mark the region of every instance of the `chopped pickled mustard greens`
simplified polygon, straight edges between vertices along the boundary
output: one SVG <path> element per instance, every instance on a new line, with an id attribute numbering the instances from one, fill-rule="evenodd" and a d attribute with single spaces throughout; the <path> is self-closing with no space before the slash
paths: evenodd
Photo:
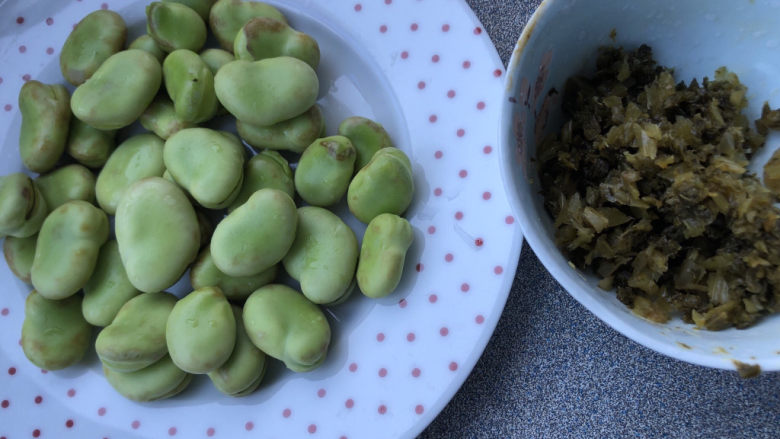
<path id="1" fill-rule="evenodd" d="M 717 69 L 713 78 L 676 83 L 672 69 L 657 65 L 647 44 L 633 51 L 607 47 L 599 49 L 595 75 L 570 77 L 563 93 L 563 112 L 568 119 L 559 132 L 543 139 L 537 154 L 545 206 L 554 220 L 556 244 L 578 268 L 598 274 L 600 288 L 616 290 L 618 299 L 642 317 L 663 323 L 675 315 L 706 330 L 748 327 L 765 315 L 780 311 L 780 210 L 774 206 L 780 194 L 780 156 L 773 157 L 764 170 L 768 188 L 746 168 L 752 156 L 763 146 L 769 129 L 780 129 L 780 109 L 772 110 L 766 104 L 754 130 L 741 111 L 747 106 L 746 87 L 724 67 Z"/>

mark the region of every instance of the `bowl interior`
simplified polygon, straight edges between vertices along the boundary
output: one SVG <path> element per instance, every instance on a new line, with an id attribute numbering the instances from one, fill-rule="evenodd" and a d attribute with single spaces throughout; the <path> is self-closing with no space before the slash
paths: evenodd
<path id="1" fill-rule="evenodd" d="M 631 50 L 644 43 L 652 47 L 656 60 L 662 65 L 673 67 L 677 81 L 715 75 L 714 70 L 723 65 L 735 73 L 748 88 L 749 107 L 745 114 L 752 120 L 758 118 L 765 100 L 774 108 L 780 106 L 780 48 L 779 3 L 770 1 L 733 2 L 726 0 L 708 1 L 705 9 L 700 2 L 679 2 L 672 0 L 645 2 L 562 0 L 545 0 L 521 35 L 509 66 L 500 138 L 503 170 L 508 192 L 527 240 L 545 266 L 564 288 L 592 312 L 621 333 L 650 348 L 678 359 L 712 367 L 735 368 L 735 361 L 759 365 L 762 370 L 780 370 L 780 314 L 765 318 L 751 328 L 743 330 L 730 329 L 718 332 L 700 331 L 676 318 L 665 324 L 657 324 L 638 317 L 617 300 L 615 294 L 598 289 L 596 277 L 572 268 L 554 244 L 552 221 L 543 206 L 535 159 L 536 141 L 547 133 L 559 129 L 563 121 L 560 105 L 561 92 L 567 78 L 576 73 L 589 73 L 595 71 L 595 52 L 600 45 L 619 45 Z M 780 144 L 780 135 L 776 132 L 770 135 L 764 148 L 752 161 L 751 170 L 759 175 L 764 164 Z"/>

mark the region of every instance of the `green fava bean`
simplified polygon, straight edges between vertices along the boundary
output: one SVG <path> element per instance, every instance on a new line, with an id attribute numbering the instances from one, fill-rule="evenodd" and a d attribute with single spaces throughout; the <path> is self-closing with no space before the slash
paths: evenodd
<path id="1" fill-rule="evenodd" d="M 152 55 L 161 63 L 163 62 L 166 55 L 166 53 L 162 51 L 156 41 L 149 34 L 144 34 L 139 37 L 131 43 L 128 47 L 128 49 L 133 49 L 144 50 Z"/>
<path id="2" fill-rule="evenodd" d="M 41 176 L 36 179 L 36 183 L 46 201 L 49 210 L 53 210 L 69 201 L 76 200 L 82 200 L 93 204 L 95 200 L 95 191 L 96 179 L 92 172 L 84 166 L 77 164 L 71 164 Z"/>
<path id="3" fill-rule="evenodd" d="M 294 243 L 283 260 L 283 264 L 288 274 L 300 283 L 303 294 L 311 301 L 318 304 L 334 304 L 346 299 L 352 290 L 359 249 L 357 238 L 352 230 L 336 215 L 326 209 L 313 206 L 306 206 L 298 209 L 298 226 Z"/>
<path id="4" fill-rule="evenodd" d="M 61 300 L 50 300 L 32 290 L 25 302 L 25 316 L 22 328 L 21 345 L 26 357 L 39 368 L 46 370 L 58 370 L 63 369 L 76 363 L 83 357 L 90 345 L 91 337 L 91 327 L 81 315 L 81 299 L 78 295 Z"/>
<path id="5" fill-rule="evenodd" d="M 274 265 L 255 276 L 233 277 L 226 275 L 219 270 L 214 263 L 209 248 L 205 248 L 200 254 L 197 260 L 190 270 L 190 280 L 194 289 L 198 289 L 206 287 L 218 287 L 225 295 L 228 299 L 236 301 L 243 301 L 253 292 L 260 287 L 270 283 L 274 280 L 277 270 L 277 265 Z"/>
<path id="6" fill-rule="evenodd" d="M 168 318 L 178 299 L 168 292 L 140 294 L 130 299 L 120 307 L 112 322 L 99 333 L 95 343 L 96 352 L 104 365 L 112 370 L 122 372 L 129 372 L 140 370 L 153 364 L 165 356 L 168 350 L 165 338 L 165 330 Z"/>
<path id="7" fill-rule="evenodd" d="M 48 215 L 40 230 L 31 272 L 32 284 L 41 295 L 49 299 L 58 300 L 71 296 L 80 290 L 87 282 L 94 271 L 101 246 L 107 241 L 109 233 L 109 222 L 105 213 L 91 204 L 81 200 L 74 200 L 63 204 Z"/>
<path id="8" fill-rule="evenodd" d="M 69 123 L 71 116 L 70 105 L 71 98 L 66 88 L 59 84 L 49 85 L 33 80 L 29 80 L 21 87 L 18 98 L 18 103 L 22 118 L 19 142 L 19 147 L 21 159 L 24 165 L 33 172 L 42 173 L 51 170 L 56 164 L 65 150 L 68 136 Z"/>
<path id="9" fill-rule="evenodd" d="M 261 350 L 268 355 L 284 362 L 287 368 L 296 372 L 305 372 L 317 368 L 325 360 L 331 337 L 331 330 L 326 318 L 320 309 L 301 294 L 288 286 L 279 284 L 271 284 L 263 287 L 254 292 L 246 301 L 243 311 L 244 324 L 250 340 Z"/>
<path id="10" fill-rule="evenodd" d="M 288 194 L 278 190 L 266 188 L 256 192 L 242 205 L 233 211 L 219 223 L 215 229 L 210 246 L 213 261 L 220 271 L 230 276 L 252 276 L 262 272 L 281 261 L 290 248 L 294 240 L 298 217 L 295 204 Z"/>
<path id="11" fill-rule="evenodd" d="M 87 124 L 97 129 L 104 130 L 118 129 L 131 124 L 140 116 L 153 100 L 162 83 L 162 71 L 159 61 L 148 52 L 136 49 L 130 49 L 112 55 L 100 66 L 93 76 L 74 91 L 70 104 L 74 115 Z"/>
<path id="12" fill-rule="evenodd" d="M 206 128 L 191 128 L 181 130 L 172 136 L 165 142 L 164 153 L 164 162 L 168 171 L 177 183 L 187 190 L 198 203 L 209 209 L 221 209 L 231 204 L 241 189 L 243 181 L 244 153 L 243 146 L 234 136 Z"/>
<path id="13" fill-rule="evenodd" d="M 192 375 L 188 374 L 177 367 L 167 355 L 155 363 L 143 369 L 131 372 L 120 372 L 112 370 L 104 365 L 103 372 L 108 382 L 118 393 L 127 398 L 134 401 L 144 402 L 165 399 L 176 395 L 186 389 L 192 379 Z"/>
<path id="14" fill-rule="evenodd" d="M 200 56 L 212 72 L 215 75 L 220 68 L 226 64 L 235 60 L 235 58 L 232 53 L 225 50 L 212 48 L 201 51 Z"/>
<path id="15" fill-rule="evenodd" d="M 173 102 L 167 97 L 158 97 L 144 112 L 140 117 L 140 123 L 146 129 L 153 132 L 162 139 L 167 139 L 174 134 L 182 129 L 195 127 L 195 124 L 184 120 L 176 113 Z"/>
<path id="16" fill-rule="evenodd" d="M 177 302 L 168 319 L 166 327 L 166 338 L 169 354 L 174 363 L 181 369 L 190 373 L 205 374 L 215 370 L 226 362 L 234 349 L 236 338 L 236 322 L 229 303 L 219 288 L 205 287 L 192 292 Z"/>
<path id="17" fill-rule="evenodd" d="M 120 307 L 116 315 L 110 324 L 100 331 L 95 342 L 95 349 L 103 364 L 114 371 L 129 372 L 140 370 L 153 364 L 165 356 L 168 351 L 165 335 L 165 330 L 168 318 L 178 299 L 168 292 L 140 294 L 130 299 Z"/>
<path id="18" fill-rule="evenodd" d="M 267 362 L 266 355 L 253 344 L 246 332 L 243 322 L 243 310 L 235 305 L 231 307 L 236 323 L 236 339 L 233 351 L 227 361 L 221 366 L 208 374 L 213 384 L 220 392 L 232 396 L 245 396 L 254 391 L 260 384 L 265 374 Z"/>
<path id="19" fill-rule="evenodd" d="M 92 168 L 98 168 L 103 166 L 115 147 L 115 130 L 110 130 L 106 131 L 93 128 L 77 118 L 72 118 L 67 143 L 67 151 L 69 155 L 85 166 Z"/>
<path id="20" fill-rule="evenodd" d="M 217 0 L 161 0 L 164 2 L 171 2 L 180 3 L 187 6 L 191 8 L 198 13 L 204 21 L 204 22 L 208 20 L 210 9 Z"/>
<path id="21" fill-rule="evenodd" d="M 172 52 L 178 49 L 188 49 L 194 51 L 200 50 L 206 42 L 207 34 L 207 29 L 204 21 L 195 10 L 181 3 L 167 2 L 153 2 L 146 6 L 147 26 L 147 32 L 157 43 L 164 52 Z"/>
<path id="22" fill-rule="evenodd" d="M 287 193 L 292 199 L 294 196 L 294 190 L 293 173 L 287 161 L 278 153 L 274 151 L 263 151 L 252 157 L 247 163 L 244 172 L 244 181 L 240 192 L 228 209 L 231 212 L 246 202 L 252 194 L 261 189 L 268 188 L 277 189 Z"/>
<path id="23" fill-rule="evenodd" d="M 194 123 L 204 122 L 212 118 L 217 113 L 218 103 L 214 89 L 214 79 L 211 70 L 198 54 L 192 51 L 184 49 L 180 49 L 172 52 L 167 56 L 163 64 L 163 76 L 167 92 L 174 104 L 176 114 L 184 121 Z"/>
<path id="24" fill-rule="evenodd" d="M 127 31 L 126 24 L 120 15 L 112 11 L 100 9 L 87 15 L 77 24 L 64 43 L 60 55 L 60 68 L 64 78 L 74 86 L 78 86 L 90 78 L 107 58 L 121 50 L 125 42 Z"/>
<path id="25" fill-rule="evenodd" d="M 3 245 L 3 253 L 8 266 L 17 278 L 29 284 L 31 281 L 30 272 L 34 256 L 37 239 L 37 235 L 33 235 L 25 238 L 18 238 L 11 236 L 5 237 Z"/>
<path id="26" fill-rule="evenodd" d="M 233 50 L 234 41 L 238 33 L 247 21 L 256 17 L 269 17 L 286 23 L 286 19 L 280 11 L 271 5 L 262 2 L 238 0 L 219 0 L 212 7 L 209 14 L 209 24 L 212 31 L 222 48 L 226 50 Z"/>
<path id="27" fill-rule="evenodd" d="M 160 177 L 150 177 L 137 182 L 128 188 L 121 200 L 116 212 L 115 223 L 115 232 L 121 257 L 129 279 L 136 288 L 144 292 L 157 292 L 162 291 L 174 285 L 197 255 L 200 244 L 200 231 L 196 213 L 190 201 L 178 186 Z"/>
<path id="28" fill-rule="evenodd" d="M 22 173 L 15 173 L 0 177 L 0 236 L 6 235 L 21 238 L 28 237 L 38 233 L 49 211 L 45 200 L 40 190 L 30 177 Z"/>
<path id="29" fill-rule="evenodd" d="M 153 134 L 141 134 L 129 138 L 120 144 L 108 160 L 98 176 L 96 182 L 96 199 L 101 208 L 109 214 L 114 215 L 121 199 L 129 186 L 138 181 L 145 178 L 164 175 L 165 169 L 163 157 L 164 141 Z"/>
<path id="30" fill-rule="evenodd" d="M 304 113 L 291 119 L 280 122 L 270 126 L 258 126 L 249 124 L 238 119 L 236 124 L 239 135 L 248 143 L 255 148 L 265 148 L 277 150 L 287 150 L 301 154 L 310 144 L 320 137 L 325 128 L 325 122 L 319 105 L 314 105 Z"/>
<path id="31" fill-rule="evenodd" d="M 250 124 L 261 126 L 269 126 L 295 117 L 305 112 L 315 103 L 319 90 L 319 82 L 316 74 L 310 66 L 295 58 L 282 56 L 252 62 L 239 60 L 224 65 L 217 73 L 214 80 L 216 94 L 221 104 L 238 119 Z"/>
<path id="32" fill-rule="evenodd" d="M 292 28 L 285 23 L 268 17 L 258 17 L 249 20 L 237 34 L 234 43 L 234 55 L 239 59 L 251 61 L 282 56 L 290 56 L 304 61 L 314 69 L 318 66 L 320 58 L 320 51 L 317 41 L 308 35 Z"/>
<path id="33" fill-rule="evenodd" d="M 385 297 L 395 290 L 402 276 L 406 254 L 413 241 L 413 233 L 409 222 L 405 219 L 393 214 L 380 214 L 370 221 L 366 230 L 361 247 L 360 256 L 356 275 L 358 286 L 364 295 L 373 298 Z"/>
<path id="34" fill-rule="evenodd" d="M 350 211 L 361 221 L 367 224 L 375 217 L 382 213 L 402 214 L 408 207 L 411 202 L 414 191 L 414 182 L 409 159 L 401 150 L 391 147 L 386 147 L 376 152 L 369 163 L 357 173 L 349 185 L 347 196 L 347 200 Z"/>
<path id="35" fill-rule="evenodd" d="M 130 282 L 123 266 L 116 241 L 110 239 L 101 249 L 95 269 L 90 279 L 83 287 L 84 297 L 82 304 L 82 311 L 85 318 L 92 325 L 104 327 L 110 325 L 123 305 L 140 293 Z"/>
<path id="36" fill-rule="evenodd" d="M 356 150 L 357 156 L 355 166 L 356 170 L 362 169 L 371 159 L 376 152 L 380 149 L 394 146 L 388 134 L 382 125 L 367 118 L 355 116 L 345 119 L 339 126 L 338 133 L 350 139 Z"/>
<path id="37" fill-rule="evenodd" d="M 303 200 L 312 205 L 319 206 L 330 206 L 337 203 L 346 192 L 353 174 L 356 154 L 351 142 L 344 136 L 332 136 L 316 140 L 306 149 L 300 158 L 294 177 L 295 186 L 296 190 Z"/>

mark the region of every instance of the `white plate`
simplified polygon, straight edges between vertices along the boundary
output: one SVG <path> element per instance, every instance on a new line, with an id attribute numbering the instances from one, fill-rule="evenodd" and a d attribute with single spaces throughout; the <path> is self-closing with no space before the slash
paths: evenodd
<path id="1" fill-rule="evenodd" d="M 287 14 L 292 25 L 313 35 L 320 42 L 323 62 L 318 70 L 329 135 L 342 118 L 356 113 L 383 122 L 395 141 L 413 160 L 417 194 L 408 215 L 415 232 L 415 242 L 408 255 L 404 278 L 397 291 L 383 300 L 371 300 L 357 294 L 346 304 L 328 309 L 335 337 L 326 363 L 316 371 L 295 375 L 274 362 L 258 392 L 239 400 L 220 395 L 206 377 L 197 377 L 189 389 L 171 400 L 140 404 L 121 398 L 105 381 L 93 351 L 80 364 L 59 372 L 40 371 L 25 358 L 19 343 L 28 286 L 14 278 L 4 263 L 0 270 L 0 438 L 41 437 L 47 438 L 204 437 L 309 437 L 346 438 L 413 437 L 429 424 L 462 384 L 482 352 L 498 320 L 510 289 L 522 242 L 501 181 L 496 150 L 504 69 L 486 33 L 463 1 L 358 0 L 321 2 L 288 0 L 272 2 Z M 26 79 L 63 83 L 58 66 L 58 52 L 71 27 L 90 11 L 104 6 L 122 14 L 130 28 L 128 41 L 144 32 L 143 1 L 0 1 L 0 165 L 0 175 L 22 170 L 18 154 L 18 137 L 21 119 L 16 104 L 19 89 Z"/>

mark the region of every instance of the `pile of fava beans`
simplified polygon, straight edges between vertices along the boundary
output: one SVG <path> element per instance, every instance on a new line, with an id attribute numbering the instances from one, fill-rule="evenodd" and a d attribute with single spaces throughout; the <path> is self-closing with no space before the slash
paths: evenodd
<path id="1" fill-rule="evenodd" d="M 100 327 L 94 346 L 108 381 L 117 392 L 132 400 L 147 401 L 171 397 L 186 388 L 195 374 L 206 374 L 218 390 L 233 397 L 252 393 L 263 379 L 269 355 L 294 372 L 310 371 L 325 362 L 332 332 L 320 306 L 342 303 L 356 288 L 371 299 L 386 296 L 397 288 L 413 236 L 411 225 L 402 216 L 411 203 L 414 187 L 410 160 L 391 140 L 381 124 L 357 115 L 341 122 L 337 135 L 327 136 L 321 108 L 317 107 L 319 48 L 315 39 L 290 27 L 279 10 L 265 3 L 239 0 L 179 0 L 147 4 L 147 33 L 126 46 L 126 23 L 117 13 L 101 9 L 83 17 L 64 43 L 59 61 L 64 79 L 76 88 L 71 96 L 65 85 L 26 81 L 19 93 L 22 120 L 19 147 L 22 162 L 37 178 L 20 172 L 0 177 L 0 229 L 6 261 L 14 274 L 34 287 L 26 300 L 21 345 L 30 362 L 49 371 L 79 363 L 92 343 L 92 327 Z M 368 225 L 360 246 L 355 231 L 329 209 L 346 197 L 351 214 Z M 238 135 L 201 126 L 216 116 L 234 116 Z M 180 299 L 167 291 L 188 271 L 193 291 Z M 138 122 L 149 132 L 130 136 L 116 131 Z M 203 50 L 209 28 L 221 47 Z M 295 289 L 282 282 L 285 273 L 297 282 Z M 286 159 L 298 161 L 294 173 Z"/>

